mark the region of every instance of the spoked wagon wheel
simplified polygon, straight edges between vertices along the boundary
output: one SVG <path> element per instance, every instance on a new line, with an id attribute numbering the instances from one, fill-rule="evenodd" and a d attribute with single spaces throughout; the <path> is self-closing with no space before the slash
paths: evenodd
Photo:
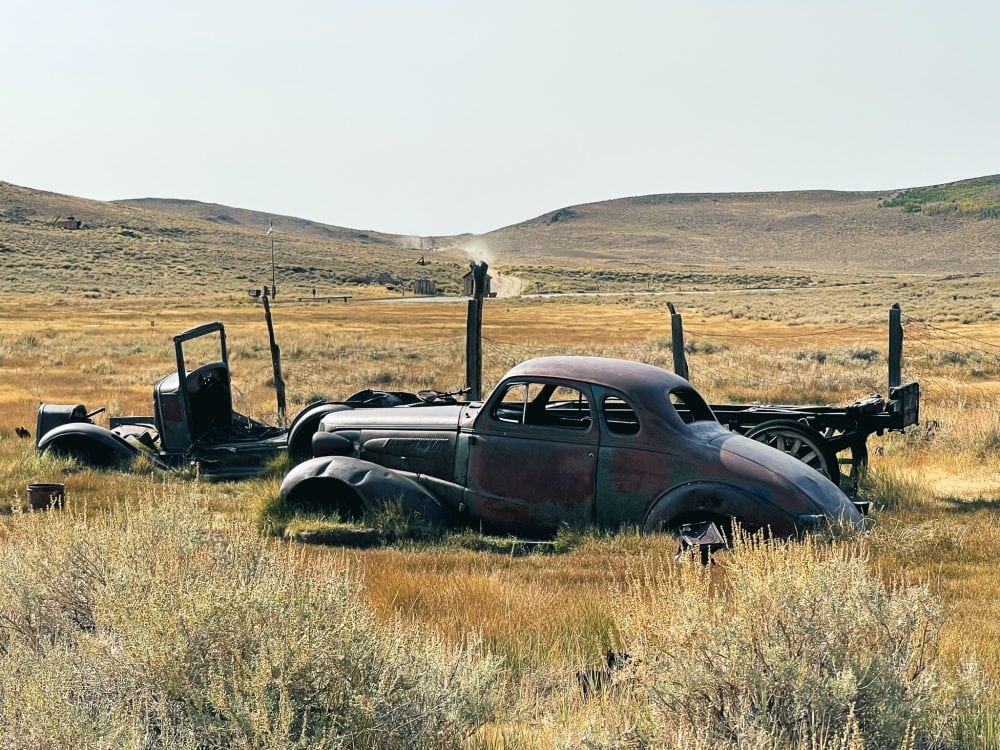
<path id="1" fill-rule="evenodd" d="M 815 430 L 805 425 L 789 420 L 775 420 L 762 423 L 747 433 L 747 437 L 777 449 L 799 460 L 827 477 L 836 484 L 840 485 L 840 469 L 836 455 L 826 439 Z"/>

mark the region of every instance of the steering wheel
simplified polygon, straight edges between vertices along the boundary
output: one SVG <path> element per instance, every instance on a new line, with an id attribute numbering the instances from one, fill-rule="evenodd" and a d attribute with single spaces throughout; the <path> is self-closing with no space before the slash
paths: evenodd
<path id="1" fill-rule="evenodd" d="M 197 378 L 189 376 L 187 380 L 187 387 L 188 393 L 194 394 L 215 388 L 220 384 L 221 380 L 217 372 L 210 370 L 210 371 L 198 373 Z"/>
<path id="2" fill-rule="evenodd" d="M 199 389 L 202 390 L 210 390 L 219 386 L 221 382 L 221 379 L 215 370 L 200 374 L 198 381 Z"/>
<path id="3" fill-rule="evenodd" d="M 453 403 L 455 400 L 453 394 L 444 393 L 434 390 L 421 390 L 416 393 L 425 403 L 435 403 L 439 402 L 444 403 Z"/>

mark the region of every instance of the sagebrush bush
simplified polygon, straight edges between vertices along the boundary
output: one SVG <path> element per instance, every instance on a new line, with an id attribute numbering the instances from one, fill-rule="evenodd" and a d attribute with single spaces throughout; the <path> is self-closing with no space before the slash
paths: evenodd
<path id="1" fill-rule="evenodd" d="M 616 609 L 621 613 L 620 631 L 632 659 L 623 683 L 632 685 L 632 740 L 639 747 L 790 748 L 958 748 L 956 731 L 963 710 L 982 695 L 976 670 L 947 675 L 939 664 L 937 646 L 943 618 L 941 607 L 925 586 L 885 585 L 873 571 L 863 545 L 824 544 L 818 540 L 789 545 L 742 540 L 720 565 L 705 567 L 692 562 L 673 567 L 644 570 L 621 592 Z"/>
<path id="2" fill-rule="evenodd" d="M 0 746 L 7 748 L 372 748 L 457 747 L 492 714 L 498 665 L 472 647 L 447 647 L 428 635 L 377 622 L 348 575 L 336 568 L 307 565 L 295 547 L 265 542 L 244 523 L 212 529 L 210 514 L 187 508 L 181 497 L 145 498 L 139 503 L 92 518 L 47 512 L 13 519 L 0 552 Z"/>

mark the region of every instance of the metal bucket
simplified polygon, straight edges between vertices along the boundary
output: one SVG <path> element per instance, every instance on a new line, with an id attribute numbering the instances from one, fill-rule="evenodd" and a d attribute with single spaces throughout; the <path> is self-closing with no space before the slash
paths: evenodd
<path id="1" fill-rule="evenodd" d="M 65 485 L 61 483 L 39 483 L 37 484 L 28 484 L 27 489 L 28 503 L 31 508 L 38 509 L 58 508 L 62 506 L 65 496 Z"/>

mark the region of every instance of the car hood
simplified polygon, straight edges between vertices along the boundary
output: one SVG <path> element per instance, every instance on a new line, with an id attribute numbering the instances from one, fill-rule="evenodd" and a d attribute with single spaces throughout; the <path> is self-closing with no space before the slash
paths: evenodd
<path id="1" fill-rule="evenodd" d="M 794 490 L 808 498 L 817 510 L 833 520 L 845 522 L 856 528 L 862 528 L 864 523 L 862 516 L 847 496 L 828 478 L 797 459 L 774 448 L 737 434 L 728 434 L 711 439 L 711 444 L 719 449 L 724 463 L 728 454 L 750 462 L 778 477 Z"/>
<path id="2" fill-rule="evenodd" d="M 320 430 L 333 431 L 343 428 L 368 428 L 383 429 L 396 428 L 422 430 L 457 430 L 460 417 L 466 406 L 461 404 L 431 406 L 405 406 L 356 409 L 333 412 L 323 417 L 320 424 Z"/>

